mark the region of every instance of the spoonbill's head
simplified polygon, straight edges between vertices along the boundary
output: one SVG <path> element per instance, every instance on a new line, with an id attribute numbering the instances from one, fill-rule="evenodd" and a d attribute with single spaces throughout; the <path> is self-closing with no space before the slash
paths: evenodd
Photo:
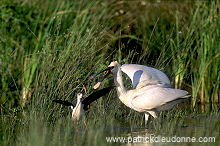
<path id="1" fill-rule="evenodd" d="M 101 79 L 93 88 L 96 89 L 100 86 L 101 83 L 112 71 L 113 73 L 116 72 L 116 68 L 115 67 L 120 64 L 116 61 L 113 62 L 111 62 L 109 66 L 105 69 L 97 73 L 92 75 L 91 77 L 90 75 L 90 79 L 92 79 L 98 75 L 104 72 L 106 73 L 104 75 Z"/>
<path id="2" fill-rule="evenodd" d="M 108 68 L 112 68 L 111 69 L 110 71 L 113 73 L 117 72 L 117 66 L 119 66 L 119 63 L 117 61 L 113 61 L 113 63 L 112 61 L 108 67 Z"/>

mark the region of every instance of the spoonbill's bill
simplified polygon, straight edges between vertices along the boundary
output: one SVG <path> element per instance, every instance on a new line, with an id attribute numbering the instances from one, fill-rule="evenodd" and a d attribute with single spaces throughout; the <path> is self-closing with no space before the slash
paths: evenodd
<path id="1" fill-rule="evenodd" d="M 156 112 L 161 111 L 168 110 L 172 108 L 177 104 L 185 100 L 190 97 L 187 91 L 176 89 L 170 87 L 170 82 L 166 74 L 161 71 L 154 68 L 149 67 L 141 65 L 133 64 L 128 64 L 121 66 L 116 60 L 115 62 L 111 62 L 108 68 L 98 73 L 91 76 L 91 78 L 95 77 L 102 72 L 106 71 L 105 75 L 100 82 L 99 82 L 93 87 L 97 89 L 101 82 L 111 71 L 113 73 L 114 81 L 119 99 L 128 107 L 135 110 L 139 112 L 143 112 L 145 115 L 145 124 L 147 124 L 148 118 L 150 114 L 155 118 L 157 118 Z M 128 75 L 132 81 L 133 87 L 135 89 L 128 90 L 124 87 L 122 75 L 122 71 Z"/>

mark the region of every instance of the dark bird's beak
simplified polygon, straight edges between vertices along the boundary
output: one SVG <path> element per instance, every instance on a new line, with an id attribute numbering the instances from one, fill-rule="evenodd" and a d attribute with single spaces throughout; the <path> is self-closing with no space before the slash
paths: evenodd
<path id="1" fill-rule="evenodd" d="M 90 79 L 92 79 L 98 75 L 104 72 L 106 73 L 104 75 L 100 80 L 93 88 L 96 89 L 100 86 L 101 82 L 111 73 L 111 70 L 115 67 L 109 67 L 97 73 L 90 76 Z"/>

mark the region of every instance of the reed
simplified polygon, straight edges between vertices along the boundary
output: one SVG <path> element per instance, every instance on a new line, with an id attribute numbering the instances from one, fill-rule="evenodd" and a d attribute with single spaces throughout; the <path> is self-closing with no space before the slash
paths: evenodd
<path id="1" fill-rule="evenodd" d="M 157 134 L 178 135 L 183 136 L 182 132 L 178 126 L 190 125 L 189 119 L 201 115 L 196 109 L 198 102 L 219 103 L 219 57 L 219 36 L 218 1 L 208 2 L 202 2 L 198 1 L 192 5 L 187 2 L 166 2 L 118 1 L 93 1 L 89 0 L 79 1 L 58 0 L 50 1 L 33 0 L 25 1 L 2 0 L 0 8 L 0 78 L 1 96 L 0 100 L 1 124 L 0 137 L 1 145 L 72 145 L 74 140 L 75 145 L 101 145 L 109 145 L 106 141 L 106 136 L 127 136 L 143 130 L 144 120 L 143 115 L 127 108 L 120 102 L 114 90 L 107 95 L 91 105 L 91 109 L 86 114 L 86 121 L 91 133 L 86 132 L 82 122 L 78 124 L 79 133 L 75 132 L 76 126 L 72 122 L 69 108 L 54 105 L 51 101 L 57 99 L 76 101 L 76 92 L 80 91 L 89 94 L 93 92 L 92 88 L 98 80 L 88 80 L 91 74 L 106 67 L 112 59 L 127 63 L 139 63 L 155 67 L 163 71 L 170 76 L 173 86 L 187 90 L 192 93 L 194 108 L 190 107 L 181 111 L 179 108 L 160 114 L 158 120 L 152 120 L 149 127 L 150 133 Z M 206 123 L 213 123 L 214 127 L 208 128 L 206 124 L 203 128 L 193 127 L 194 132 L 189 130 L 183 131 L 191 136 L 206 136 L 214 134 L 219 139 L 219 120 L 208 118 L 213 116 L 219 117 L 218 106 L 210 110 L 203 110 L 208 117 L 203 119 Z M 104 80 L 102 87 L 112 84 L 111 80 Z M 184 106 L 191 105 L 188 101 Z M 156 14 L 149 13 L 156 10 Z M 122 143 L 110 143 L 119 145 Z"/>

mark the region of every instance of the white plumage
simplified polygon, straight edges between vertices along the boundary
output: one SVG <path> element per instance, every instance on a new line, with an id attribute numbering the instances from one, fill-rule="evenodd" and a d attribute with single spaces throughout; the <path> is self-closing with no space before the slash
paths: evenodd
<path id="1" fill-rule="evenodd" d="M 74 121 L 78 121 L 82 119 L 82 116 L 83 118 L 85 114 L 82 103 L 81 102 L 81 98 L 83 97 L 82 93 L 78 92 L 80 93 L 77 93 L 77 103 L 75 107 L 71 106 L 72 112 L 72 117 Z"/>
<path id="2" fill-rule="evenodd" d="M 161 71 L 154 68 L 149 67 L 141 65 L 133 64 L 126 64 L 121 66 L 117 61 L 111 63 L 105 71 L 110 70 L 113 74 L 117 92 L 119 98 L 126 106 L 139 112 L 143 112 L 145 115 L 145 123 L 147 123 L 149 115 L 152 115 L 156 119 L 156 112 L 170 109 L 177 104 L 185 100 L 190 96 L 187 91 L 182 90 L 178 89 L 170 88 L 170 82 L 166 74 Z M 130 78 L 134 89 L 128 91 L 124 86 L 122 76 L 122 71 L 127 74 Z M 96 73 L 93 77 L 97 75 Z"/>
<path id="3" fill-rule="evenodd" d="M 159 70 L 154 68 L 142 65 L 134 64 L 125 64 L 120 67 L 122 71 L 128 75 L 132 82 L 133 88 L 140 88 L 144 86 L 146 86 L 152 84 L 160 84 L 164 86 L 165 87 L 170 87 L 170 81 L 166 74 Z"/>

